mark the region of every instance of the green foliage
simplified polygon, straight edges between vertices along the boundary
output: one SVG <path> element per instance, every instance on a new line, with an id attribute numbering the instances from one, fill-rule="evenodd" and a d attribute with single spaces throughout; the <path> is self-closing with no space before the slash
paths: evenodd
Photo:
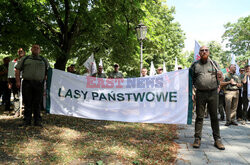
<path id="1" fill-rule="evenodd" d="M 231 60 L 230 57 L 230 53 L 229 55 L 228 51 L 224 51 L 221 44 L 215 41 L 211 41 L 206 44 L 209 48 L 210 50 L 210 55 L 211 59 L 215 60 L 219 64 L 221 68 L 225 68 L 229 66 Z"/>
<path id="2" fill-rule="evenodd" d="M 193 62 L 194 58 L 194 51 L 186 51 L 181 53 L 181 58 L 182 62 L 183 63 L 177 62 L 180 63 L 179 66 L 181 63 L 182 67 L 184 67 L 189 68 Z"/>
<path id="3" fill-rule="evenodd" d="M 180 27 L 179 23 L 173 22 L 174 20 L 173 13 L 175 12 L 174 8 L 169 9 L 168 6 L 164 5 L 161 1 L 145 1 L 145 12 L 147 17 L 144 18 L 143 22 L 148 26 L 148 30 L 147 39 L 145 42 L 144 47 L 145 67 L 149 67 L 151 61 L 153 61 L 156 67 L 163 65 L 163 61 L 167 62 L 166 63 L 167 71 L 172 71 L 174 67 L 175 57 L 177 57 L 178 61 L 182 63 L 181 50 L 184 46 L 184 35 Z M 139 43 L 138 46 L 139 48 Z"/>
<path id="4" fill-rule="evenodd" d="M 140 165 L 140 162 L 138 161 L 133 161 L 133 163 L 132 161 L 133 165 Z"/>
<path id="5" fill-rule="evenodd" d="M 108 0 L 104 0 L 100 1 L 96 0 L 40 0 L 36 1 L 30 0 L 2 0 L 0 3 L 0 19 L 1 23 L 0 40 L 0 53 L 9 54 L 16 54 L 17 48 L 22 47 L 27 51 L 32 44 L 36 43 L 41 45 L 43 55 L 55 62 L 55 68 L 64 70 L 68 60 L 71 64 L 73 59 L 77 58 L 78 71 L 84 72 L 83 65 L 84 61 L 93 53 L 97 61 L 102 58 L 106 66 L 105 70 L 110 71 L 114 63 L 119 63 L 123 72 L 130 77 L 139 76 L 140 50 L 140 45 L 136 37 L 135 27 L 142 21 L 148 28 L 148 33 L 147 38 L 144 42 L 144 66 L 149 67 L 150 62 L 153 60 L 156 66 L 161 65 L 165 59 L 169 71 L 174 67 L 174 57 L 177 56 L 180 62 L 182 58 L 180 52 L 184 45 L 184 35 L 179 24 L 173 21 L 174 8 L 169 9 L 163 1 L 146 0 L 126 0 L 122 1 L 116 0 L 112 1 Z"/>
<path id="6" fill-rule="evenodd" d="M 104 165 L 103 161 L 100 160 L 96 162 L 96 165 Z"/>
<path id="7" fill-rule="evenodd" d="M 225 25 L 224 26 L 226 30 L 222 37 L 224 38 L 222 39 L 228 41 L 227 47 L 230 47 L 231 49 L 231 53 L 235 54 L 236 57 L 240 57 L 236 59 L 239 64 L 246 64 L 248 59 L 250 58 L 250 14 L 249 16 L 240 18 L 238 20 L 236 23 L 230 23 L 230 22 Z"/>

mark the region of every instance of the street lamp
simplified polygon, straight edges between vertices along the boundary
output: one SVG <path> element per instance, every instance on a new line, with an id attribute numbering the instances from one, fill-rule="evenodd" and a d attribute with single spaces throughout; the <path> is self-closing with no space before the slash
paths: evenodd
<path id="1" fill-rule="evenodd" d="M 140 23 L 136 28 L 137 33 L 137 37 L 140 42 L 141 49 L 140 58 L 140 76 L 142 76 L 141 69 L 142 71 L 143 65 L 143 40 L 145 39 L 147 32 L 147 26 L 143 25 L 145 24 Z"/>

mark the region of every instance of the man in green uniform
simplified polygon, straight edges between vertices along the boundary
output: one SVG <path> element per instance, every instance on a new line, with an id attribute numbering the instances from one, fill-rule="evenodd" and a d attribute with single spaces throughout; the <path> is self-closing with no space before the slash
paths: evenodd
<path id="1" fill-rule="evenodd" d="M 96 74 L 95 72 L 92 76 L 94 77 L 101 78 L 107 78 L 106 74 L 101 72 L 103 71 L 103 67 L 100 65 L 98 68 L 98 70 Z"/>
<path id="2" fill-rule="evenodd" d="M 34 115 L 34 125 L 37 126 L 42 126 L 41 124 L 40 109 L 40 105 L 43 94 L 44 85 L 44 81 L 46 78 L 46 74 L 49 67 L 49 65 L 48 61 L 38 54 L 40 54 L 40 46 L 38 45 L 33 45 L 31 49 L 32 55 L 23 57 L 21 59 L 16 66 L 16 84 L 19 89 L 20 87 L 20 72 L 22 71 L 23 84 L 22 85 L 22 90 L 24 105 L 25 106 L 24 115 L 25 120 L 24 122 L 24 126 L 30 126 L 31 124 L 32 116 L 32 112 Z"/>
<path id="3" fill-rule="evenodd" d="M 224 86 L 225 90 L 224 92 L 225 94 L 225 101 L 226 107 L 225 105 L 226 115 L 226 122 L 225 126 L 234 125 L 238 125 L 235 121 L 236 116 L 236 112 L 239 98 L 239 87 L 241 87 L 242 86 L 241 81 L 238 75 L 236 75 L 236 66 L 235 64 L 231 64 L 229 68 L 230 70 L 229 72 L 225 74 L 225 77 L 223 82 L 221 82 L 221 85 Z"/>
<path id="4" fill-rule="evenodd" d="M 195 139 L 193 145 L 194 148 L 198 148 L 200 147 L 202 131 L 204 115 L 205 111 L 206 104 L 207 104 L 207 108 L 210 115 L 211 120 L 211 124 L 213 132 L 213 137 L 215 141 L 214 146 L 223 151 L 225 148 L 221 141 L 218 118 L 217 116 L 218 100 L 218 89 L 219 83 L 223 78 L 222 73 L 216 63 L 208 58 L 210 54 L 209 50 L 206 46 L 202 46 L 199 51 L 201 59 L 193 63 L 190 70 L 192 77 L 193 84 L 196 89 L 196 109 L 195 132 Z"/>
<path id="5" fill-rule="evenodd" d="M 120 72 L 119 71 L 119 66 L 120 65 L 116 64 L 114 66 L 114 71 L 109 74 L 109 78 L 123 78 L 124 77 L 122 73 Z"/>

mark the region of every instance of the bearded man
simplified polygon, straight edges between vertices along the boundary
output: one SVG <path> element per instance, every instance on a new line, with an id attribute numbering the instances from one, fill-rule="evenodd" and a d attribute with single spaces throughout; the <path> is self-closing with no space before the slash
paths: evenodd
<path id="1" fill-rule="evenodd" d="M 218 100 L 218 90 L 220 82 L 223 80 L 223 75 L 217 63 L 209 58 L 210 53 L 208 47 L 202 46 L 199 51 L 200 59 L 192 64 L 190 68 L 190 72 L 192 77 L 192 82 L 196 90 L 196 109 L 195 132 L 195 136 L 194 134 L 195 139 L 193 145 L 194 148 L 199 148 L 201 143 L 202 130 L 206 104 L 207 104 L 207 110 L 210 115 L 212 131 L 213 131 L 213 137 L 215 142 L 214 145 L 217 149 L 224 150 L 225 148 L 221 141 L 218 118 L 217 116 Z"/>

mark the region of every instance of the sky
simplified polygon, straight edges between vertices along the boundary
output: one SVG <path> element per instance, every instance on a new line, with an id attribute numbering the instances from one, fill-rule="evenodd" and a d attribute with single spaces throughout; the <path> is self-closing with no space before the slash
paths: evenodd
<path id="1" fill-rule="evenodd" d="M 222 42 L 221 37 L 225 31 L 224 25 L 229 22 L 234 23 L 241 17 L 245 17 L 250 15 L 250 0 L 167 0 L 167 6 L 175 6 L 176 14 L 174 14 L 175 20 L 181 24 L 181 28 L 186 35 L 185 46 L 184 50 L 192 51 L 194 48 L 195 40 L 200 41 L 208 42 L 214 40 L 220 43 Z M 221 44 L 225 47 L 225 41 Z"/>

